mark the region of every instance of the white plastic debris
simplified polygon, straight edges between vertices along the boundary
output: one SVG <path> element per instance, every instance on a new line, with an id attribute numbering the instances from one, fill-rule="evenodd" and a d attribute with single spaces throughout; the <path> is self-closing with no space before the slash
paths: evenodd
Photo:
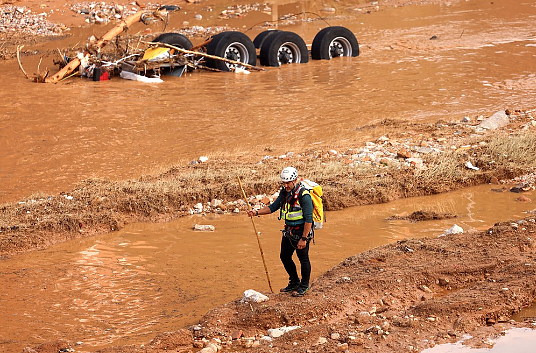
<path id="1" fill-rule="evenodd" d="M 273 329 L 268 329 L 267 332 L 270 337 L 275 338 L 279 337 L 288 332 L 297 329 L 298 329 L 302 326 L 286 326 L 282 327 Z"/>
<path id="2" fill-rule="evenodd" d="M 454 224 L 450 229 L 446 230 L 444 234 L 440 235 L 442 236 L 454 234 L 460 234 L 464 232 L 463 228 L 459 226 L 456 224 Z"/>
<path id="3" fill-rule="evenodd" d="M 200 156 L 202 157 L 199 157 L 198 161 L 201 163 L 203 163 L 207 161 L 208 161 L 209 158 L 205 156 Z"/>
<path id="4" fill-rule="evenodd" d="M 151 78 L 144 76 L 138 75 L 134 73 L 126 71 L 122 71 L 121 70 L 120 75 L 121 78 L 146 83 L 158 83 L 163 82 L 163 80 L 157 77 L 153 78 Z"/>
<path id="5" fill-rule="evenodd" d="M 269 297 L 263 294 L 251 289 L 247 289 L 249 290 L 244 291 L 244 296 L 241 301 L 242 302 L 253 302 L 257 303 L 262 302 L 269 300 Z"/>
<path id="6" fill-rule="evenodd" d="M 473 170 L 479 170 L 479 168 L 474 166 L 470 161 L 467 161 L 465 164 L 466 167 Z"/>
<path id="7" fill-rule="evenodd" d="M 251 72 L 243 68 L 243 67 L 238 66 L 236 67 L 235 67 L 234 71 L 235 73 L 246 74 L 246 75 L 251 73 Z"/>

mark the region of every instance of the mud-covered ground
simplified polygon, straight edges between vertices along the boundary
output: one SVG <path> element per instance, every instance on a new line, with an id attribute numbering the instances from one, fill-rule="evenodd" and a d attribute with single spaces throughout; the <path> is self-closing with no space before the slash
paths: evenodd
<path id="1" fill-rule="evenodd" d="M 331 352 L 338 351 L 361 352 L 416 352 L 439 343 L 456 341 L 470 333 L 474 338 L 466 342 L 478 347 L 487 345 L 488 339 L 510 327 L 533 325 L 510 321 L 510 316 L 534 301 L 536 294 L 536 245 L 534 239 L 536 228 L 536 215 L 529 214 L 525 219 L 497 224 L 486 231 L 448 235 L 433 239 L 405 240 L 350 257 L 314 281 L 310 290 L 304 298 L 294 298 L 287 294 L 265 293 L 270 299 L 261 303 L 235 301 L 209 311 L 196 326 L 185 328 L 178 327 L 176 332 L 155 334 L 155 339 L 142 346 L 108 348 L 103 352 L 194 352 L 202 349 L 209 353 L 221 348 L 227 351 L 274 352 Z M 350 206 L 447 191 L 466 186 L 490 182 L 501 184 L 507 189 L 519 182 L 522 189 L 533 187 L 532 169 L 524 165 L 503 165 L 485 164 L 486 158 L 481 158 L 478 171 L 463 167 L 469 159 L 474 163 L 485 152 L 486 142 L 495 134 L 533 132 L 535 123 L 531 113 L 525 112 L 532 107 L 504 107 L 516 113 L 510 115 L 510 124 L 500 130 L 475 133 L 476 117 L 471 117 L 471 123 L 397 124 L 384 123 L 381 128 L 389 138 L 382 143 L 397 154 L 396 163 L 404 163 L 409 158 L 415 158 L 415 163 L 400 169 L 398 174 L 389 168 L 389 178 L 381 178 L 394 159 L 376 165 L 379 181 L 372 192 L 349 197 L 351 175 L 342 173 L 347 179 L 324 181 L 327 190 L 332 196 L 326 202 L 326 208 L 332 210 Z M 156 208 L 142 209 L 113 209 L 121 200 L 108 201 L 101 195 L 85 194 L 78 208 L 89 214 L 100 215 L 95 223 L 64 224 L 64 228 L 32 229 L 25 214 L 10 220 L 14 227 L 1 229 L 0 240 L 4 256 L 37 249 L 74 238 L 107 232 L 129 222 L 142 220 L 163 221 L 189 213 L 198 197 L 220 197 L 234 206 L 214 208 L 213 212 L 230 212 L 236 207 L 243 210 L 246 206 L 235 203 L 240 199 L 240 191 L 227 185 L 222 179 L 214 178 L 206 191 L 175 200 L 173 204 L 163 206 L 168 212 L 156 212 Z M 426 159 L 417 152 L 404 150 L 401 142 L 409 129 L 421 138 L 421 146 L 448 152 L 453 145 L 459 149 L 459 167 L 469 174 L 439 183 L 433 188 L 400 186 L 407 182 L 409 176 L 421 173 L 418 161 L 421 156 L 426 170 Z M 41 37 L 22 35 L 11 35 L 0 49 L 5 59 L 12 58 L 14 45 L 43 41 Z M 76 343 L 63 341 L 55 341 L 25 351 L 42 353 L 77 350 Z M 34 205 L 31 211 L 59 217 L 65 210 L 43 201 L 41 209 Z M 1 5 L 41 7 L 35 1 L 3 1 Z M 303 150 L 296 159 L 302 163 L 318 158 L 318 151 L 314 155 Z M 248 191 L 269 192 L 268 185 L 247 185 Z M 351 152 L 341 158 L 325 150 L 322 158 L 350 159 Z M 295 328 L 280 336 L 268 329 L 290 327 Z M 69 200 L 77 197 L 77 190 L 57 196 Z M 410 1 L 388 1 L 379 5 L 406 4 Z M 196 169 L 211 169 L 212 164 L 197 164 Z M 253 162 L 244 169 L 260 168 Z M 124 197 L 131 201 L 133 188 Z M 182 171 L 170 171 L 163 179 Z M 348 145 L 348 151 L 362 147 Z M 56 35 L 66 29 L 59 25 Z M 280 168 L 276 162 L 266 167 Z M 7 208 L 24 208 L 18 204 Z M 508 179 L 519 177 L 516 182 Z M 54 6 L 54 1 L 45 6 Z"/>

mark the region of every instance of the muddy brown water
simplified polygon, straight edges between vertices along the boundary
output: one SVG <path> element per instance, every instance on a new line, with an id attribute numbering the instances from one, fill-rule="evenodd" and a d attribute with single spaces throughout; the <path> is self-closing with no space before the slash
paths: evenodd
<path id="1" fill-rule="evenodd" d="M 356 128 L 388 118 L 427 121 L 490 114 L 506 107 L 532 108 L 534 101 L 536 62 L 536 4 L 531 1 L 466 1 L 395 9 L 382 9 L 367 14 L 349 9 L 330 21 L 332 25 L 345 25 L 355 33 L 361 45 L 360 57 L 287 66 L 247 75 L 216 73 L 191 73 L 180 79 L 166 78 L 164 84 L 150 85 L 115 79 L 106 83 L 76 79 L 61 85 L 39 85 L 25 81 L 14 62 L 0 64 L 0 186 L 0 202 L 17 201 L 39 191 L 49 194 L 71 189 L 77 182 L 88 177 L 129 178 L 175 163 L 185 163 L 202 155 L 216 156 L 246 152 L 261 159 L 268 146 L 274 155 L 306 147 L 361 145 L 373 136 Z M 267 290 L 266 280 L 250 222 L 244 216 L 212 216 L 207 219 L 185 218 L 169 224 L 133 224 L 116 233 L 72 242 L 0 262 L 0 351 L 19 352 L 24 346 L 60 337 L 82 343 L 78 350 L 92 351 L 112 344 L 145 343 L 159 332 L 173 330 L 192 323 L 210 308 L 239 297 L 245 289 Z M 485 228 L 500 220 L 523 217 L 532 204 L 515 203 L 513 193 L 491 193 L 487 186 L 424 199 L 403 200 L 385 205 L 361 207 L 330 213 L 326 229 L 319 232 L 312 253 L 314 278 L 350 255 L 409 236 L 435 236 L 456 223 L 464 227 Z M 274 288 L 280 288 L 286 280 L 278 261 L 279 225 L 274 217 L 257 220 Z M 394 213 L 425 209 L 462 214 L 460 219 L 416 224 L 383 220 Z M 324 23 L 306 22 L 291 27 L 309 43 Z M 195 233 L 190 230 L 193 223 L 215 224 L 215 233 Z M 28 72 L 37 65 L 37 58 L 24 58 Z M 312 9 L 322 5 L 311 1 Z"/>
<path id="2" fill-rule="evenodd" d="M 373 137 L 369 131 L 355 129 L 384 119 L 430 121 L 460 119 L 464 116 L 489 115 L 504 108 L 530 108 L 534 103 L 536 60 L 536 5 L 531 1 L 483 1 L 477 0 L 376 10 L 367 14 L 348 3 L 341 3 L 339 12 L 327 18 L 330 24 L 346 26 L 354 32 L 360 43 L 361 56 L 273 68 L 248 75 L 200 72 L 191 73 L 180 79 L 168 78 L 162 84 L 145 84 L 118 79 L 102 82 L 74 79 L 65 84 L 35 84 L 25 79 L 14 61 L 0 64 L 0 103 L 0 202 L 17 201 L 39 191 L 47 194 L 70 190 L 78 181 L 91 177 L 118 179 L 131 178 L 156 169 L 178 163 L 186 163 L 203 155 L 216 156 L 244 152 L 261 159 L 269 147 L 274 155 L 318 145 L 334 147 L 361 144 Z M 302 22 L 288 28 L 298 33 L 309 43 L 325 21 Z M 105 28 L 93 27 L 85 30 L 75 30 L 77 38 L 49 43 L 50 49 L 80 41 Z M 29 74 L 36 71 L 38 57 L 24 57 L 23 61 Z M 312 1 L 305 9 L 320 11 L 322 4 Z M 53 67 L 51 56 L 44 59 L 41 67 Z M 280 15 L 288 5 L 281 4 Z M 253 30 L 247 33 L 254 38 Z"/>
<path id="3" fill-rule="evenodd" d="M 269 288 L 251 222 L 246 215 L 209 215 L 186 217 L 167 224 L 132 224 L 117 232 L 92 238 L 78 240 L 52 247 L 47 250 L 25 254 L 0 262 L 0 285 L 2 289 L 0 300 L 0 352 L 19 352 L 27 345 L 60 338 L 80 343 L 76 351 L 92 351 L 112 345 L 148 343 L 157 333 L 171 331 L 193 324 L 206 312 L 216 306 L 241 297 L 246 289 L 268 292 Z M 401 200 L 386 204 L 357 207 L 328 213 L 324 229 L 317 231 L 316 242 L 311 249 L 313 285 L 314 279 L 347 257 L 381 245 L 410 237 L 439 236 L 456 223 L 464 229 L 486 229 L 496 222 L 525 217 L 526 211 L 534 209 L 534 202 L 522 203 L 515 200 L 520 194 L 491 192 L 492 186 L 486 185 L 435 196 Z M 281 224 L 274 215 L 255 219 L 272 285 L 275 290 L 285 285 L 287 280 L 278 256 Z M 389 216 L 418 210 L 452 213 L 460 216 L 454 219 L 413 223 L 406 221 L 386 221 Z M 215 225 L 215 232 L 194 232 L 191 227 L 196 223 Z M 536 199 L 536 192 L 526 194 L 532 199 Z"/>

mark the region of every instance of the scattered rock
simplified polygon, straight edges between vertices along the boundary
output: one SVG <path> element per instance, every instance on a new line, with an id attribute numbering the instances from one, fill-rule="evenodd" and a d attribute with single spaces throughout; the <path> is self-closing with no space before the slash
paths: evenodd
<path id="1" fill-rule="evenodd" d="M 439 278 L 438 280 L 438 284 L 441 286 L 445 286 L 449 285 L 450 281 L 448 279 L 444 278 Z"/>
<path id="2" fill-rule="evenodd" d="M 349 346 L 348 347 L 348 343 L 344 342 L 346 343 L 341 343 L 337 345 L 338 352 L 339 351 L 344 351 L 348 350 Z"/>
<path id="3" fill-rule="evenodd" d="M 194 224 L 193 229 L 196 231 L 215 231 L 215 226 L 211 225 L 204 225 Z"/>
<path id="4" fill-rule="evenodd" d="M 321 345 L 327 343 L 327 338 L 323 337 L 319 337 L 315 344 L 313 345 Z"/>
<path id="5" fill-rule="evenodd" d="M 332 340 L 339 340 L 340 338 L 340 334 L 335 332 L 332 332 L 330 336 Z"/>
<path id="6" fill-rule="evenodd" d="M 243 334 L 243 331 L 241 330 L 236 330 L 232 332 L 231 336 L 233 340 L 235 340 L 241 338 Z"/>
<path id="7" fill-rule="evenodd" d="M 478 128 L 489 130 L 495 130 L 499 128 L 503 127 L 509 124 L 510 121 L 508 115 L 504 112 L 506 111 L 498 111 L 488 118 L 482 121 L 477 127 Z"/>
<path id="8" fill-rule="evenodd" d="M 433 292 L 428 286 L 424 285 L 420 285 L 419 288 L 421 290 L 425 292 L 426 293 L 433 293 Z"/>
<path id="9" fill-rule="evenodd" d="M 529 191 L 531 188 L 532 187 L 528 184 L 521 184 L 516 186 L 515 186 L 510 189 L 510 191 L 516 193 L 520 193 L 525 191 Z"/>
<path id="10" fill-rule="evenodd" d="M 269 297 L 263 294 L 251 289 L 244 291 L 244 295 L 242 299 L 241 298 L 241 302 L 253 302 L 258 303 L 266 301 L 270 300 L 269 299 Z"/>
<path id="11" fill-rule="evenodd" d="M 405 159 L 410 158 L 412 157 L 412 153 L 407 149 L 405 148 L 403 148 L 397 151 L 397 157 L 399 158 L 403 158 Z"/>
<path id="12" fill-rule="evenodd" d="M 523 195 L 521 196 L 519 196 L 516 200 L 516 201 L 523 202 L 531 202 L 531 199 Z"/>

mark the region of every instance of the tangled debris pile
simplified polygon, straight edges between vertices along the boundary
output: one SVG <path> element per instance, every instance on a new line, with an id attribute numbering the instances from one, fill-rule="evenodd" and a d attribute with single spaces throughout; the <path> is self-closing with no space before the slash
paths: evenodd
<path id="1" fill-rule="evenodd" d="M 98 24 L 121 20 L 136 13 L 140 8 L 136 3 L 132 3 L 123 5 L 117 3 L 97 2 L 81 2 L 70 5 L 70 10 L 85 17 L 85 23 L 94 23 Z M 153 8 L 157 7 L 161 10 L 164 9 L 169 12 L 181 10 L 179 6 L 171 5 L 163 5 L 161 6 L 148 3 L 143 8 Z"/>

